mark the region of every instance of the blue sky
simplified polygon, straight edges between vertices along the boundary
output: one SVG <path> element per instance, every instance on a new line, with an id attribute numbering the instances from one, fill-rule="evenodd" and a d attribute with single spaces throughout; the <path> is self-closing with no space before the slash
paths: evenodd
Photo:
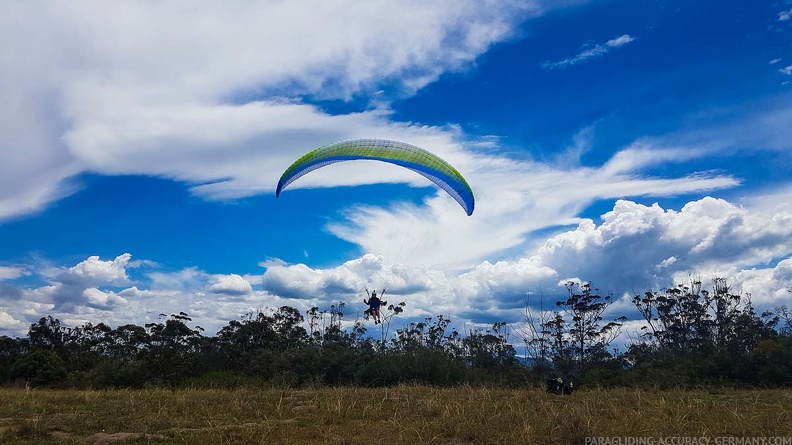
<path id="1" fill-rule="evenodd" d="M 233 6 L 197 1 L 139 2 L 86 0 L 68 3 L 6 1 L 0 23 L 0 208 L 0 334 L 22 335 L 39 316 L 52 315 L 66 322 L 148 323 L 160 313 L 188 312 L 211 333 L 248 311 L 287 304 L 303 309 L 346 300 L 350 322 L 360 311 L 364 287 L 389 287 L 392 298 L 407 302 L 405 321 L 443 313 L 464 328 L 503 320 L 518 325 L 526 293 L 561 296 L 567 279 L 589 280 L 618 297 L 701 275 L 704 281 L 721 275 L 766 310 L 788 302 L 792 273 L 792 3 L 788 1 L 581 0 L 378 2 L 326 1 L 260 2 Z M 452 200 L 418 175 L 384 163 L 337 163 L 299 179 L 276 200 L 274 190 L 281 172 L 302 154 L 318 146 L 353 137 L 391 138 L 413 143 L 444 157 L 467 178 L 477 197 L 477 210 L 469 218 Z M 636 317 L 624 298 L 611 313 Z"/>

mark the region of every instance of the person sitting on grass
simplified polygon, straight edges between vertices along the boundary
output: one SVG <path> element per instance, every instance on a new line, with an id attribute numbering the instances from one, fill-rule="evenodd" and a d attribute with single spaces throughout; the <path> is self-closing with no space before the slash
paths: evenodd
<path id="1" fill-rule="evenodd" d="M 574 393 L 574 384 L 568 376 L 563 378 L 553 373 L 547 381 L 546 384 L 546 392 L 554 394 L 561 394 L 568 395 Z"/>

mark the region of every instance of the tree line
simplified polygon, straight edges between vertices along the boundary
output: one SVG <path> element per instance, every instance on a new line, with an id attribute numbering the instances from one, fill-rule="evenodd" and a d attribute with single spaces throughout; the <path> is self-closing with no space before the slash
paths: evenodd
<path id="1" fill-rule="evenodd" d="M 704 289 L 701 279 L 693 279 L 687 284 L 679 284 L 671 288 L 634 295 L 631 302 L 641 316 L 642 327 L 639 334 L 631 336 L 623 352 L 609 347 L 627 320 L 624 316 L 606 322 L 602 313 L 615 302 L 610 295 L 603 296 L 588 283 L 567 283 L 568 299 L 555 302 L 553 309 L 535 311 L 526 305 L 525 324 L 520 331 L 535 369 L 575 375 L 585 382 L 603 385 L 654 385 L 663 387 L 709 385 L 768 387 L 792 385 L 792 312 L 784 305 L 758 315 L 749 296 L 734 292 L 724 278 L 714 278 L 711 289 Z"/>
<path id="2" fill-rule="evenodd" d="M 792 386 L 792 313 L 785 306 L 757 315 L 748 297 L 733 292 L 724 279 L 715 279 L 712 290 L 704 290 L 700 281 L 634 296 L 631 302 L 641 315 L 646 328 L 621 351 L 611 346 L 622 332 L 626 317 L 605 320 L 605 312 L 615 302 L 611 295 L 602 296 L 590 283 L 567 283 L 568 296 L 544 308 L 544 301 L 526 302 L 525 321 L 515 328 L 503 322 L 461 333 L 451 327 L 451 320 L 441 314 L 391 330 L 397 324 L 405 303 L 387 306 L 382 323 L 370 330 L 360 321 L 344 323 L 344 303 L 333 304 L 325 310 L 315 307 L 303 313 L 290 306 L 257 311 L 230 322 L 211 337 L 199 326 L 195 326 L 187 313 L 161 314 L 157 320 L 142 326 L 129 324 L 113 328 L 103 323 L 68 327 L 49 315 L 31 325 L 26 338 L 0 337 L 0 383 L 48 386 L 138 388 L 148 386 L 325 385 L 387 386 L 407 382 L 436 385 L 476 384 L 519 386 L 541 384 L 551 372 L 572 377 L 579 385 L 701 385 Z M 515 346 L 525 348 L 527 354 L 518 356 Z"/>

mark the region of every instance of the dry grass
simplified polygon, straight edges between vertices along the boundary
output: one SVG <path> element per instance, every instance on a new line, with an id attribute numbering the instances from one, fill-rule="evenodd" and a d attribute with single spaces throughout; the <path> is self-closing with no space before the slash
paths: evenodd
<path id="1" fill-rule="evenodd" d="M 378 389 L 348 388 L 292 389 L 95 391 L 0 389 L 0 443 L 112 444 L 376 444 L 583 444 L 586 436 L 628 437 L 729 436 L 792 436 L 792 392 L 780 390 L 728 391 L 718 393 L 692 391 L 593 390 L 579 392 L 571 396 L 553 396 L 536 389 L 518 390 L 475 388 L 439 388 L 408 386 Z"/>

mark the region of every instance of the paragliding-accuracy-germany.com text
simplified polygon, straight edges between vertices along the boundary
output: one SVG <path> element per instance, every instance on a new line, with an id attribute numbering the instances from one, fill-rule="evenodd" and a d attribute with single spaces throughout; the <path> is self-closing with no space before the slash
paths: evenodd
<path id="1" fill-rule="evenodd" d="M 792 436 L 770 436 L 748 437 L 720 436 L 716 437 L 703 436 L 701 437 L 686 437 L 682 436 L 674 437 L 636 437 L 629 436 L 625 437 L 585 437 L 585 445 L 792 445 Z"/>

